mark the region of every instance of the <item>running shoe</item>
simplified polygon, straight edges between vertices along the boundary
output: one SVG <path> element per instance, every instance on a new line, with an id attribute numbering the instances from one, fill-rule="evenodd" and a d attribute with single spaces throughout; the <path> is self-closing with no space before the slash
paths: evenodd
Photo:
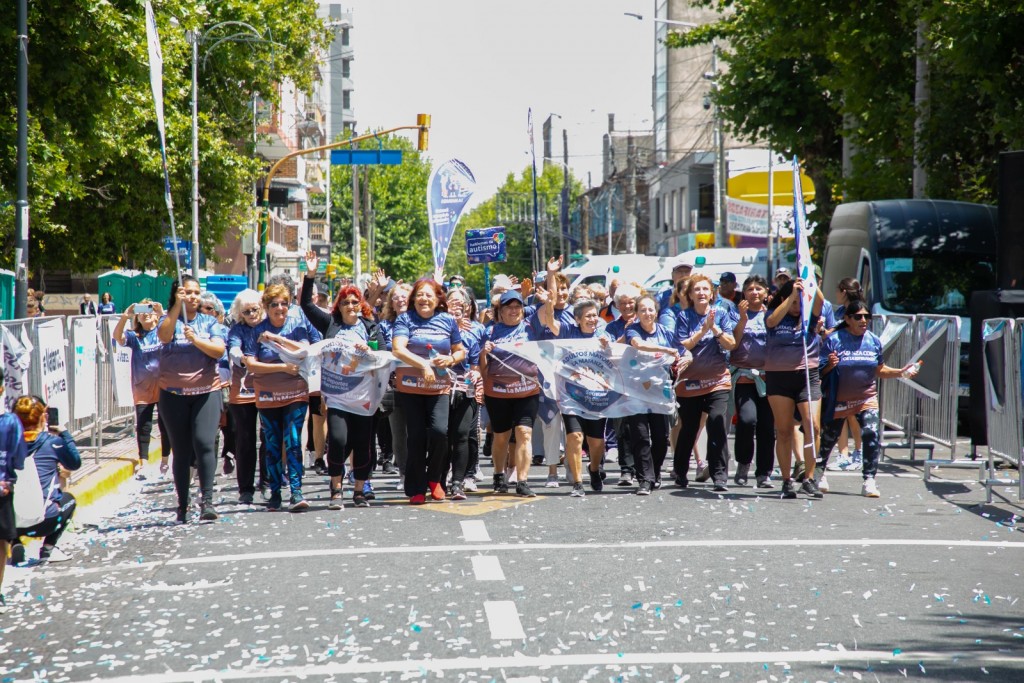
<path id="1" fill-rule="evenodd" d="M 650 482 L 646 481 L 641 481 L 638 488 L 636 492 L 637 495 L 646 496 L 650 495 L 652 490 L 652 486 Z"/>
<path id="2" fill-rule="evenodd" d="M 558 488 L 560 485 L 559 476 L 556 474 L 549 474 L 546 479 L 545 486 L 547 488 Z"/>
<path id="3" fill-rule="evenodd" d="M 795 462 L 792 469 L 792 477 L 797 483 L 802 483 L 806 477 L 805 466 L 802 459 Z"/>
<path id="4" fill-rule="evenodd" d="M 438 501 L 445 500 L 446 494 L 443 485 L 438 482 L 428 482 L 428 487 L 431 498 Z"/>
<path id="5" fill-rule="evenodd" d="M 223 475 L 231 475 L 235 470 L 235 464 L 233 459 L 229 454 L 225 454 L 223 458 Z"/>
<path id="6" fill-rule="evenodd" d="M 533 466 L 540 466 L 544 464 L 545 456 L 543 455 L 535 455 L 532 457 L 531 464 Z"/>
<path id="7" fill-rule="evenodd" d="M 713 491 L 719 493 L 724 493 L 728 492 L 728 487 L 726 483 L 722 482 L 720 483 L 716 483 L 713 487 Z"/>
<path id="8" fill-rule="evenodd" d="M 239 504 L 247 505 L 251 505 L 254 501 L 254 497 L 253 493 L 249 492 L 239 493 Z"/>
<path id="9" fill-rule="evenodd" d="M 738 486 L 745 487 L 748 483 L 749 477 L 750 463 L 737 463 L 736 472 L 734 476 L 734 483 Z"/>
<path id="10" fill-rule="evenodd" d="M 632 473 L 626 471 L 621 474 L 615 486 L 622 487 L 628 487 L 634 485 L 634 478 Z"/>
<path id="11" fill-rule="evenodd" d="M 426 500 L 425 495 L 421 494 L 410 496 L 409 501 L 410 505 L 421 505 L 425 504 Z"/>
<path id="12" fill-rule="evenodd" d="M 830 489 L 828 481 L 826 475 L 822 475 L 820 479 L 817 483 L 819 490 L 823 493 L 828 493 Z"/>
<path id="13" fill-rule="evenodd" d="M 354 491 L 352 496 L 352 500 L 354 507 L 359 508 L 364 508 L 371 507 L 365 495 L 360 491 Z"/>
<path id="14" fill-rule="evenodd" d="M 765 475 L 761 475 L 756 477 L 756 488 L 761 489 L 772 489 L 773 487 L 770 477 Z"/>
<path id="15" fill-rule="evenodd" d="M 525 481 L 521 481 L 516 483 L 516 494 L 521 497 L 536 497 L 536 495 Z"/>
<path id="16" fill-rule="evenodd" d="M 322 476 L 326 476 L 328 472 L 327 466 L 324 458 L 316 458 L 313 464 L 313 468 L 316 474 Z"/>
<path id="17" fill-rule="evenodd" d="M 862 494 L 864 497 L 875 498 L 880 498 L 880 493 L 875 480 L 872 476 L 864 479 L 862 486 Z"/>
<path id="18" fill-rule="evenodd" d="M 272 490 L 267 506 L 268 510 L 273 511 L 280 511 L 282 508 L 282 495 L 280 491 L 273 492 Z"/>
<path id="19" fill-rule="evenodd" d="M 792 479 L 788 479 L 783 482 L 781 497 L 784 499 L 794 499 L 797 497 L 796 492 L 796 482 Z"/>
<path id="20" fill-rule="evenodd" d="M 219 518 L 219 516 L 212 502 L 203 502 L 201 508 L 200 521 L 213 521 Z"/>
<path id="21" fill-rule="evenodd" d="M 699 483 L 706 482 L 710 477 L 710 473 L 708 464 L 702 464 L 696 477 L 695 476 L 695 481 Z"/>
<path id="22" fill-rule="evenodd" d="M 26 559 L 26 550 L 24 545 L 20 543 L 16 543 L 11 546 L 10 555 L 10 562 L 12 566 L 17 566 L 23 564 Z"/>
<path id="23" fill-rule="evenodd" d="M 508 493 L 509 489 L 504 473 L 495 473 L 493 476 L 493 482 L 492 487 L 494 493 Z"/>
<path id="24" fill-rule="evenodd" d="M 823 494 L 818 486 L 812 477 L 809 478 L 805 478 L 801 485 L 801 492 L 810 497 L 817 499 L 823 498 Z"/>
<path id="25" fill-rule="evenodd" d="M 680 488 L 684 489 L 688 487 L 688 480 L 681 478 L 675 478 L 675 485 Z"/>
<path id="26" fill-rule="evenodd" d="M 341 488 L 331 490 L 329 503 L 328 504 L 328 509 L 333 510 L 344 510 L 343 493 Z"/>
<path id="27" fill-rule="evenodd" d="M 391 476 L 394 475 L 399 474 L 399 470 L 393 463 L 389 461 L 385 461 L 382 466 L 382 474 Z"/>
<path id="28" fill-rule="evenodd" d="M 601 471 L 588 470 L 589 472 L 591 489 L 596 492 L 599 492 L 603 490 L 603 479 Z"/>
<path id="29" fill-rule="evenodd" d="M 375 493 L 373 489 L 372 485 L 370 481 L 365 481 L 363 486 L 363 490 L 362 492 L 365 498 L 370 501 L 375 500 Z"/>
<path id="30" fill-rule="evenodd" d="M 73 558 L 68 554 L 58 547 L 44 545 L 41 549 L 39 555 L 40 562 L 57 563 L 69 561 Z"/>
<path id="31" fill-rule="evenodd" d="M 169 470 L 169 463 L 167 459 L 162 459 L 159 468 L 160 478 L 165 479 Z"/>
<path id="32" fill-rule="evenodd" d="M 463 487 L 464 491 L 469 492 L 474 492 L 478 491 L 478 487 L 476 481 L 472 477 L 468 477 L 463 480 Z"/>
<path id="33" fill-rule="evenodd" d="M 653 484 L 653 489 L 656 490 L 660 489 L 662 486 L 662 480 L 659 478 L 658 480 L 657 478 Z"/>
<path id="34" fill-rule="evenodd" d="M 851 455 L 850 461 L 843 471 L 862 471 L 862 454 L 860 450 L 854 450 Z"/>
<path id="35" fill-rule="evenodd" d="M 830 460 L 826 468 L 829 471 L 843 471 L 851 464 L 852 460 L 848 455 L 842 454 L 837 458 Z"/>
<path id="36" fill-rule="evenodd" d="M 183 506 L 185 507 L 179 506 L 176 511 L 176 523 L 183 524 L 187 522 L 188 512 L 188 505 Z"/>
<path id="37" fill-rule="evenodd" d="M 586 496 L 585 491 L 582 482 L 576 482 L 572 485 L 572 489 L 570 493 L 570 497 L 577 497 L 581 498 Z"/>
<path id="38" fill-rule="evenodd" d="M 466 500 L 467 497 L 465 493 L 463 484 L 459 482 L 451 484 L 450 493 L 450 497 L 452 500 L 459 501 Z"/>

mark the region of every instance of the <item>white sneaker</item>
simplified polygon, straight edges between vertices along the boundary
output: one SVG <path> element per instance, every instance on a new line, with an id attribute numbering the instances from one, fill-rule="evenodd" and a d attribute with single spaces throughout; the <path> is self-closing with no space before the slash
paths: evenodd
<path id="1" fill-rule="evenodd" d="M 862 471 L 862 455 L 860 451 L 854 450 L 852 453 L 848 463 L 843 469 L 845 471 Z"/>
<path id="2" fill-rule="evenodd" d="M 828 482 L 827 477 L 823 475 L 818 482 L 818 487 L 821 492 L 826 493 L 830 491 Z"/>
<path id="3" fill-rule="evenodd" d="M 826 468 L 829 471 L 842 471 L 846 469 L 852 461 L 848 455 L 841 455 L 837 458 L 831 459 Z"/>
<path id="4" fill-rule="evenodd" d="M 69 561 L 73 558 L 58 547 L 54 547 L 46 559 L 47 563 L 56 563 Z"/>
<path id="5" fill-rule="evenodd" d="M 463 485 L 464 491 L 472 492 L 476 492 L 478 489 L 476 481 L 472 477 L 468 477 L 463 480 Z"/>
<path id="6" fill-rule="evenodd" d="M 506 483 L 511 484 L 518 483 L 517 474 L 517 470 L 513 467 L 506 467 L 505 473 Z"/>
<path id="7" fill-rule="evenodd" d="M 862 487 L 862 495 L 871 498 L 878 498 L 881 496 L 874 478 L 871 477 L 864 479 Z"/>
<path id="8" fill-rule="evenodd" d="M 557 474 L 551 475 L 549 474 L 546 480 L 545 485 L 546 488 L 559 488 L 560 484 L 559 478 Z"/>

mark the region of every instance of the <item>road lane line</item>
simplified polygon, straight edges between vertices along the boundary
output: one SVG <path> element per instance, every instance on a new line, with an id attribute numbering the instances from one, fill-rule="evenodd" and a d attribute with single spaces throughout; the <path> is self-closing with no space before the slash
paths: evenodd
<path id="1" fill-rule="evenodd" d="M 597 543 L 547 543 L 493 544 L 487 547 L 488 552 L 517 551 L 593 551 L 606 549 L 619 550 L 628 549 L 647 550 L 681 548 L 719 548 L 731 550 L 747 548 L 788 550 L 803 547 L 865 548 L 870 547 L 927 547 L 947 549 L 963 549 L 974 548 L 987 549 L 1024 550 L 1024 542 L 956 540 L 944 539 L 785 539 L 773 538 L 769 539 L 724 539 Z M 33 578 L 51 578 L 123 571 L 137 572 L 141 570 L 164 566 L 183 566 L 269 560 L 293 560 L 303 562 L 313 558 L 402 554 L 449 553 L 465 553 L 466 545 L 446 545 L 432 546 L 412 545 L 393 547 L 370 547 L 313 549 L 308 548 L 225 555 L 215 555 L 190 558 L 175 558 L 161 561 L 115 564 L 84 568 L 63 565 L 60 570 L 45 570 L 33 574 Z"/>
<path id="2" fill-rule="evenodd" d="M 501 567 L 499 558 L 495 556 L 489 556 L 477 555 L 471 557 L 475 578 L 479 581 L 504 581 L 506 578 Z"/>
<path id="3" fill-rule="evenodd" d="M 1005 653 L 992 654 L 924 651 L 906 651 L 894 656 L 893 651 L 865 650 L 812 650 L 808 651 L 681 652 L 656 652 L 605 654 L 601 653 L 564 655 L 467 657 L 445 659 L 429 658 L 416 660 L 332 662 L 305 666 L 249 667 L 234 669 L 149 673 L 138 672 L 128 676 L 88 678 L 89 683 L 137 683 L 141 680 L 151 683 L 189 683 L 193 681 L 213 681 L 299 678 L 304 677 L 413 672 L 417 673 L 480 669 L 506 669 L 517 671 L 546 667 L 574 667 L 644 665 L 760 664 L 781 667 L 786 664 L 801 663 L 823 664 L 840 663 L 894 664 L 907 667 L 915 666 L 920 662 L 944 662 L 962 667 L 966 675 L 968 667 L 999 664 L 1024 665 L 1024 657 Z"/>
<path id="4" fill-rule="evenodd" d="M 514 601 L 484 601 L 484 607 L 492 639 L 501 640 L 520 640 L 526 638 Z"/>
<path id="5" fill-rule="evenodd" d="M 463 533 L 463 539 L 467 542 L 490 542 L 491 539 L 485 525 L 484 521 L 480 520 L 472 520 L 470 521 L 464 521 L 460 522 Z"/>

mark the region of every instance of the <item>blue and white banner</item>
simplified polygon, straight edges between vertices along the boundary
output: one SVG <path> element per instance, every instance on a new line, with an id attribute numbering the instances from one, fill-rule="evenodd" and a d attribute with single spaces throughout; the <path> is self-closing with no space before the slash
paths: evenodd
<path id="1" fill-rule="evenodd" d="M 3 407 L 5 412 L 10 412 L 18 398 L 29 393 L 29 371 L 33 347 L 27 331 L 27 325 L 23 325 L 20 334 L 20 338 L 6 327 L 0 328 L 2 332 L 3 362 Z"/>
<path id="2" fill-rule="evenodd" d="M 797 158 L 793 158 L 793 217 L 794 233 L 796 244 L 797 274 L 803 281 L 803 295 L 801 303 L 803 322 L 807 324 L 811 313 L 812 303 L 818 287 L 810 252 L 807 225 L 800 170 Z"/>
<path id="3" fill-rule="evenodd" d="M 505 262 L 507 258 L 506 247 L 506 235 L 504 226 L 466 230 L 466 252 L 468 264 L 472 265 L 495 262 Z"/>
<path id="4" fill-rule="evenodd" d="M 434 170 L 429 181 L 427 191 L 428 217 L 433 251 L 435 270 L 435 281 L 442 282 L 444 265 L 453 235 L 464 208 L 475 190 L 475 178 L 467 166 L 459 160 L 453 159 L 446 162 Z"/>
<path id="5" fill-rule="evenodd" d="M 582 340 L 560 340 L 497 345 L 501 349 L 536 364 L 540 372 L 542 390 L 547 397 L 556 401 L 561 412 L 590 419 L 613 418 L 645 413 L 671 414 L 675 405 L 672 377 L 667 373 L 674 359 L 667 354 L 644 352 L 624 344 L 613 343 L 605 349 L 597 339 Z"/>

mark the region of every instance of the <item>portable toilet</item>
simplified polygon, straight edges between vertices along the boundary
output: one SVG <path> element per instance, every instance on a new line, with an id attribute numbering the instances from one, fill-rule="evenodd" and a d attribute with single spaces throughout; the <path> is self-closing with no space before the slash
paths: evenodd
<path id="1" fill-rule="evenodd" d="M 130 301 L 126 303 L 136 303 L 145 298 L 156 299 L 155 295 L 156 287 L 156 277 L 145 272 L 141 272 L 131 277 L 129 288 L 130 290 Z"/>
<path id="2" fill-rule="evenodd" d="M 10 271 L 0 269 L 0 319 L 5 320 L 13 319 L 15 311 L 15 274 Z"/>
<path id="3" fill-rule="evenodd" d="M 237 294 L 248 287 L 248 279 L 243 275 L 210 275 L 206 277 L 205 290 L 214 294 L 220 299 L 226 309 L 229 309 Z"/>
<path id="4" fill-rule="evenodd" d="M 133 302 L 132 295 L 130 288 L 130 276 L 121 271 L 110 271 L 103 274 L 98 277 L 98 290 L 96 302 L 98 306 L 104 293 L 109 293 L 118 311 L 123 311 L 127 305 Z"/>
<path id="5" fill-rule="evenodd" d="M 152 298 L 160 303 L 164 306 L 167 306 L 169 301 L 172 287 L 176 280 L 175 277 L 165 274 L 155 275 L 155 289 Z"/>

